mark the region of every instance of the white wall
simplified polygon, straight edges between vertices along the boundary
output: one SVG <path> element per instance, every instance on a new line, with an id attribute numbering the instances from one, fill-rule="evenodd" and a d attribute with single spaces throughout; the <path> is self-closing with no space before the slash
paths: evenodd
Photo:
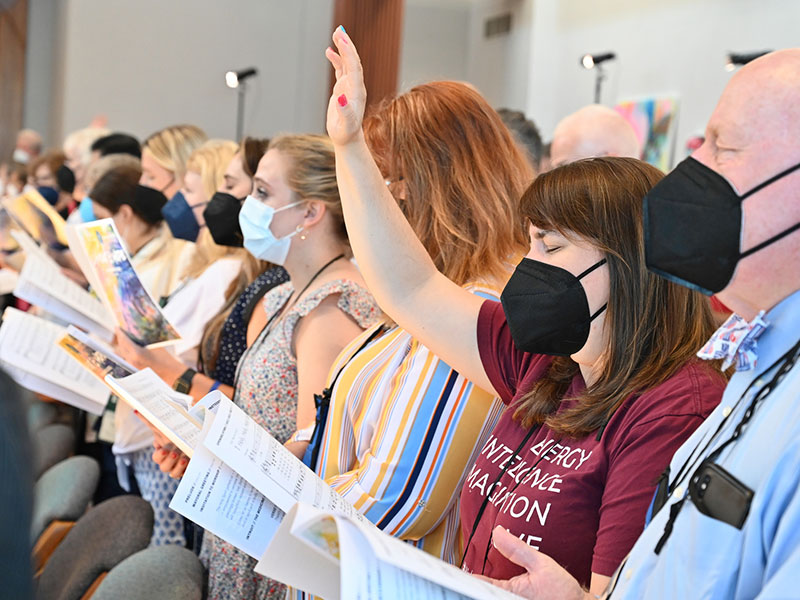
<path id="1" fill-rule="evenodd" d="M 400 92 L 405 91 L 418 84 L 433 80 L 449 79 L 454 80 L 466 80 L 468 75 L 468 62 L 469 30 L 472 7 L 470 2 L 440 2 L 433 0 L 406 0 L 398 88 Z"/>
<path id="2" fill-rule="evenodd" d="M 51 137 L 52 113 L 52 102 L 54 75 L 55 42 L 58 35 L 57 0 L 28 0 L 28 24 L 25 71 L 25 90 L 23 104 L 23 127 L 36 129 L 44 136 L 45 143 L 49 143 Z"/>
<path id="3" fill-rule="evenodd" d="M 54 119 L 60 136 L 86 125 L 96 114 L 107 114 L 110 127 L 143 137 L 162 127 L 178 123 L 193 123 L 203 127 L 211 137 L 235 137 L 236 92 L 224 86 L 224 72 L 255 65 L 260 74 L 250 81 L 246 104 L 245 134 L 268 136 L 283 131 L 323 131 L 329 72 L 324 53 L 332 28 L 332 0 L 237 0 L 233 2 L 210 0 L 62 0 L 65 38 L 59 54 L 63 83 Z"/>
<path id="4" fill-rule="evenodd" d="M 587 52 L 616 51 L 618 59 L 608 68 L 609 77 L 604 86 L 603 103 L 611 105 L 624 98 L 677 92 L 681 101 L 677 141 L 679 157 L 686 139 L 693 133 L 701 132 L 731 74 L 723 69 L 724 57 L 728 51 L 751 51 L 800 46 L 800 3 L 795 0 L 672 0 L 665 2 L 647 2 L 638 0 L 535 0 L 532 21 L 530 76 L 526 109 L 548 139 L 559 119 L 593 100 L 594 73 L 579 67 L 579 57 Z"/>
<path id="5" fill-rule="evenodd" d="M 468 81 L 478 88 L 494 106 L 524 109 L 527 103 L 533 5 L 533 0 L 407 0 L 406 4 L 399 90 L 404 91 L 418 83 L 439 79 L 450 79 Z M 486 19 L 508 13 L 512 14 L 512 25 L 510 33 L 486 39 L 483 35 Z"/>
<path id="6" fill-rule="evenodd" d="M 521 110 L 526 109 L 530 74 L 530 54 L 534 0 L 474 0 L 470 25 L 467 80 L 477 87 L 493 106 Z M 486 18 L 511 13 L 512 17 L 511 31 L 507 34 L 489 38 L 484 38 L 484 27 Z"/>

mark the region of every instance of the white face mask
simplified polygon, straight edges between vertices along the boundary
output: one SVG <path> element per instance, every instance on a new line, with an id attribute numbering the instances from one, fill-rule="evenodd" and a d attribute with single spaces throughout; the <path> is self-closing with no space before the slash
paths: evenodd
<path id="1" fill-rule="evenodd" d="M 23 164 L 28 164 L 30 160 L 30 154 L 26 151 L 19 148 L 16 148 L 13 153 L 13 161 Z"/>
<path id="2" fill-rule="evenodd" d="M 290 247 L 292 238 L 303 230 L 302 226 L 297 227 L 295 231 L 281 238 L 276 238 L 269 228 L 275 213 L 304 203 L 300 201 L 275 209 L 248 195 L 239 213 L 239 221 L 244 240 L 244 246 L 255 258 L 271 262 L 278 265 L 284 265 Z"/>

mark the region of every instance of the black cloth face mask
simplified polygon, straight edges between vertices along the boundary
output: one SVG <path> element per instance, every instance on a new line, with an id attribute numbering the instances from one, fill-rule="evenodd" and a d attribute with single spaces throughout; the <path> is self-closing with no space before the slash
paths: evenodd
<path id="1" fill-rule="evenodd" d="M 585 345 L 588 338 L 591 322 L 607 308 L 605 304 L 591 316 L 586 293 L 579 280 L 606 263 L 606 259 L 601 260 L 577 276 L 562 268 L 531 259 L 523 258 L 500 295 L 503 308 L 515 346 L 525 352 L 558 356 L 568 356 L 577 352 Z"/>
<path id="2" fill-rule="evenodd" d="M 229 247 L 243 247 L 243 236 L 239 222 L 239 214 L 243 201 L 230 194 L 222 192 L 216 192 L 212 197 L 203 213 L 204 218 L 212 238 L 216 244 Z"/>
<path id="3" fill-rule="evenodd" d="M 740 253 L 742 226 L 742 201 L 799 168 L 800 163 L 779 173 L 740 196 L 724 177 L 691 157 L 683 161 L 648 193 L 643 200 L 645 253 L 647 269 L 674 282 L 710 295 L 719 292 L 729 284 L 739 261 L 779 240 L 800 228 L 800 222 L 750 249 Z"/>

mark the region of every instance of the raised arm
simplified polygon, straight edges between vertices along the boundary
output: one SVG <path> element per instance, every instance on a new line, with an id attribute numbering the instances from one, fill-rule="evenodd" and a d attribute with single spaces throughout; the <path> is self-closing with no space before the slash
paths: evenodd
<path id="1" fill-rule="evenodd" d="M 336 73 L 336 83 L 328 106 L 327 129 L 335 147 L 337 180 L 351 247 L 368 286 L 383 310 L 400 325 L 463 375 L 487 391 L 494 391 L 480 360 L 476 334 L 478 314 L 483 300 L 458 286 L 439 273 L 390 193 L 363 137 L 362 125 L 366 96 L 360 59 L 352 42 L 340 27 L 334 32 L 333 40 L 339 53 L 330 48 L 325 52 Z"/>

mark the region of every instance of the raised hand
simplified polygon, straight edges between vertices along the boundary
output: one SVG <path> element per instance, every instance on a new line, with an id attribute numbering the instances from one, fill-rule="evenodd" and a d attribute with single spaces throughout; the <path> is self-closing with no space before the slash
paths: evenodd
<path id="1" fill-rule="evenodd" d="M 507 580 L 498 580 L 482 577 L 481 578 L 520 596 L 533 600 L 583 600 L 594 597 L 588 595 L 573 577 L 550 557 L 529 546 L 500 526 L 494 529 L 492 538 L 495 548 L 512 562 L 526 568 L 526 573 Z"/>
<path id="2" fill-rule="evenodd" d="M 366 99 L 366 90 L 364 84 L 361 62 L 355 47 L 343 28 L 339 27 L 334 32 L 332 37 L 336 50 L 329 47 L 326 51 L 326 56 L 334 68 L 336 80 L 329 103 L 327 114 L 327 131 L 334 145 L 345 145 L 360 138 Z"/>

